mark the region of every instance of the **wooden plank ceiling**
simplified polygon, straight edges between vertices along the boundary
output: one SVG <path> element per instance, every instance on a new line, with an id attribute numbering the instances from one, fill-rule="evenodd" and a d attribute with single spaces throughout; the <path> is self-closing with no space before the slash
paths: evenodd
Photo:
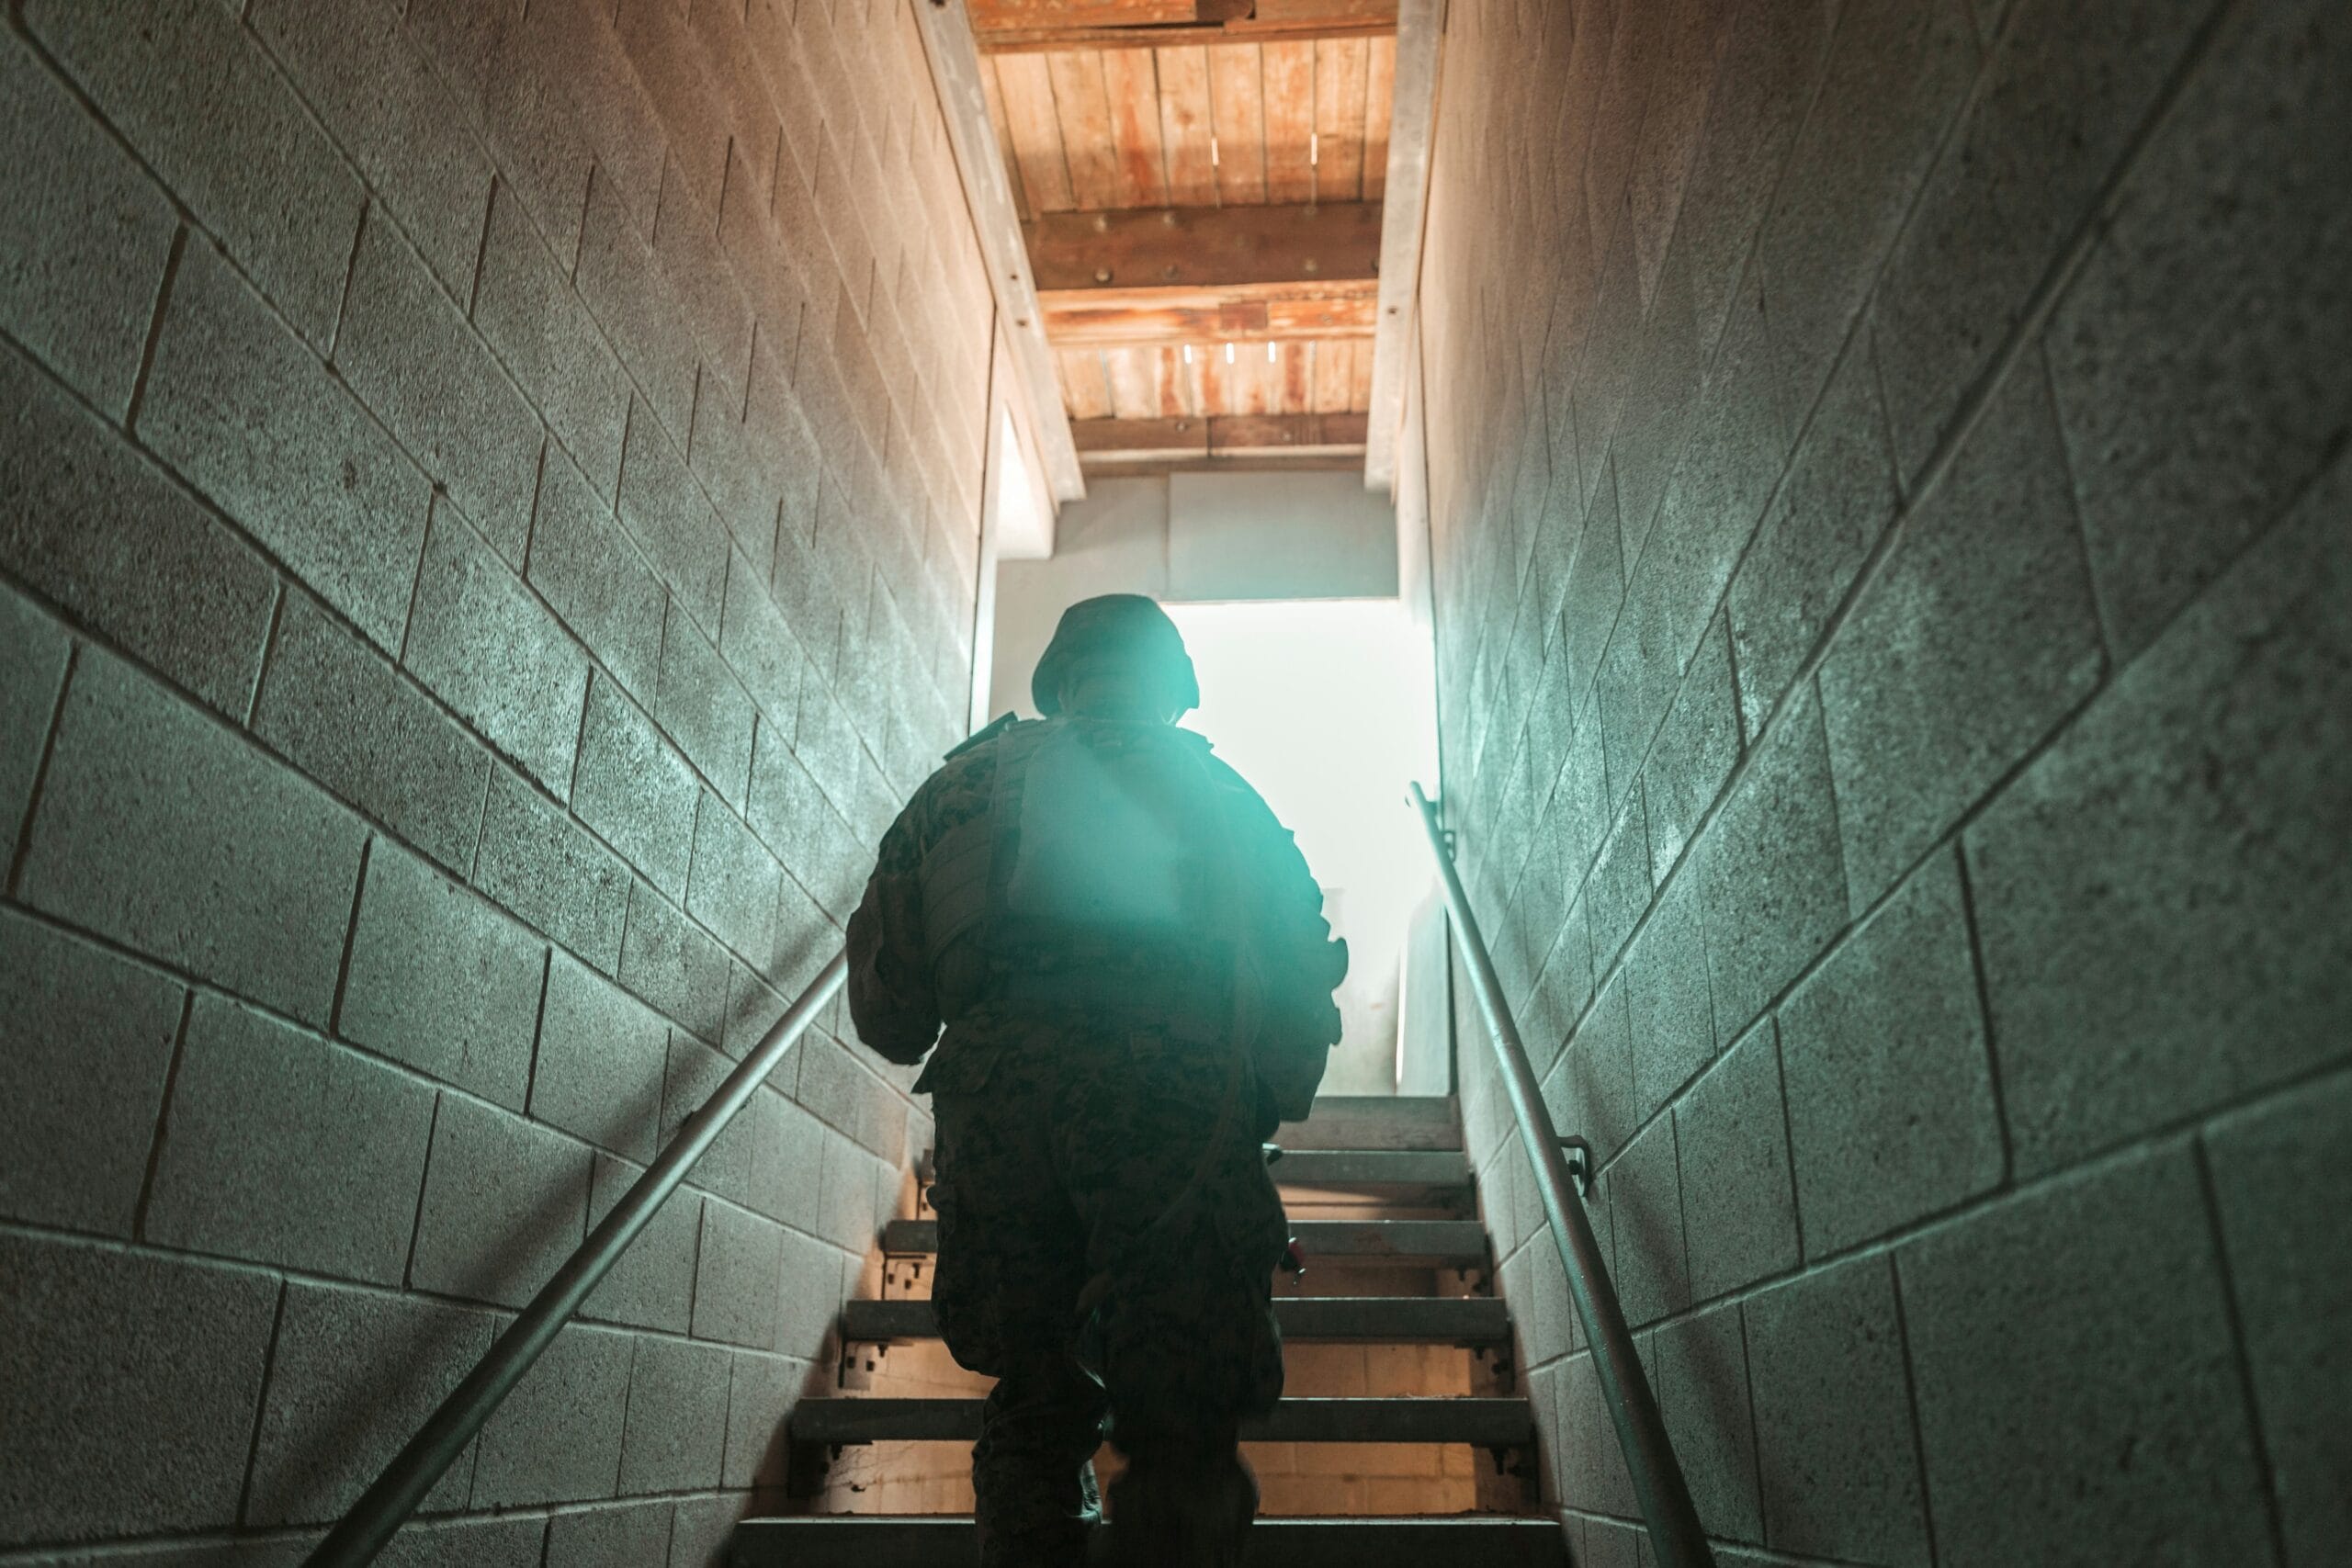
<path id="1" fill-rule="evenodd" d="M 990 113 L 1015 195 L 1064 397 L 1083 455 L 1164 452 L 1171 459 L 1360 451 L 1362 419 L 1370 401 L 1383 192 L 1395 62 L 1395 0 L 969 0 Z"/>

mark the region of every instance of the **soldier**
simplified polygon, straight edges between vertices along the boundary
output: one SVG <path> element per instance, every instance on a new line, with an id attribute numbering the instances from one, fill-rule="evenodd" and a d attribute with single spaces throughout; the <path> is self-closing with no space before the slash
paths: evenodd
<path id="1" fill-rule="evenodd" d="M 850 933 L 849 1003 L 860 1035 L 888 1059 L 911 1065 L 940 1045 L 915 1087 L 934 1096 L 940 1248 L 933 1298 L 944 1339 L 962 1366 L 997 1378 L 973 1456 L 984 1568 L 1234 1563 L 1258 1497 L 1238 1450 L 1238 1424 L 1278 1399 L 1283 1371 L 1270 1286 L 1288 1230 L 1261 1146 L 1279 1122 L 1305 1115 L 1340 1023 L 1330 996 L 1347 968 L 1304 859 L 1261 796 L 1175 720 L 1200 699 L 1193 670 L 1175 626 L 1151 599 L 1112 594 L 1068 610 L 1031 682 L 1042 723 L 1000 719 L 954 750 L 891 826 Z M 1091 1464 L 1106 1421 L 1125 1470 L 1110 1488 L 1110 1523 L 1087 1551 L 1100 1511 Z"/>

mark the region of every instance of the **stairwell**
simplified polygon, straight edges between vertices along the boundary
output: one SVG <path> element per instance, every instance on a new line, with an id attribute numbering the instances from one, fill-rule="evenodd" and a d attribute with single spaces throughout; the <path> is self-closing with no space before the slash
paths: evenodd
<path id="1" fill-rule="evenodd" d="M 1244 1448 L 1264 1496 L 1250 1560 L 1299 1565 L 1561 1565 L 1568 1560 L 1558 1523 L 1538 1511 L 1535 1415 L 1517 1380 L 1508 1305 L 1498 1295 L 1454 1101 L 1449 1098 L 1326 1098 L 1307 1121 L 1281 1129 L 1274 1168 L 1307 1269 L 1297 1278 L 1277 1273 L 1275 1308 L 1284 1338 L 1286 1393 L 1272 1413 L 1246 1429 Z M 928 1305 L 936 1221 L 918 1218 L 892 1222 L 883 1234 L 882 1296 L 848 1302 L 842 1317 L 840 1391 L 801 1400 L 789 1417 L 797 1513 L 743 1521 L 733 1542 L 739 1568 L 906 1568 L 970 1560 L 976 1553 L 967 1483 L 908 1486 L 904 1472 L 927 1470 L 921 1444 L 967 1443 L 977 1437 L 986 1381 L 967 1377 L 968 1393 L 907 1397 L 874 1390 L 915 1380 L 954 1382 Z M 909 1496 L 961 1502 L 958 1511 L 899 1511 Z M 1096 1465 L 1106 1482 L 1118 1461 L 1106 1448 Z"/>

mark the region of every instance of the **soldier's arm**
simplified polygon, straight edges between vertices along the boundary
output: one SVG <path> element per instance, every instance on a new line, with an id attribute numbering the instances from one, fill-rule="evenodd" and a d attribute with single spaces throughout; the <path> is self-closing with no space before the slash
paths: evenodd
<path id="1" fill-rule="evenodd" d="M 851 1014 L 860 1039 L 886 1059 L 909 1066 L 921 1060 L 936 1040 L 942 1021 L 925 955 L 919 872 L 922 852 L 921 810 L 928 792 L 921 789 L 883 838 L 875 870 L 849 925 L 847 990 Z"/>
<path id="2" fill-rule="evenodd" d="M 1227 769 L 1236 849 L 1251 904 L 1250 918 L 1265 988 L 1265 1027 L 1278 1033 L 1285 1046 L 1299 1053 L 1317 1053 L 1339 1041 L 1341 1018 L 1331 995 L 1347 975 L 1346 943 L 1333 940 L 1324 914 L 1321 889 L 1292 836 L 1252 786 Z"/>

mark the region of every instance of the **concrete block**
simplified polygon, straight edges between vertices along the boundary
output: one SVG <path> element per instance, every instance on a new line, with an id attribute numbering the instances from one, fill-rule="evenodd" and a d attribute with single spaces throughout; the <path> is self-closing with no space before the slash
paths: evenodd
<path id="1" fill-rule="evenodd" d="M 300 333 L 322 351 L 331 343 L 351 248 L 366 196 L 360 183 L 254 39 L 221 8 L 187 0 L 140 0 L 128 11 L 99 12 L 69 0 L 46 2 L 27 9 L 25 23 L 143 159 L 225 246 Z"/>
<path id="2" fill-rule="evenodd" d="M 1801 4 L 1740 8 L 1730 23 L 1674 233 L 1673 247 L 1689 257 L 1701 352 L 1712 352 L 1800 121 L 1813 102 L 1814 88 L 1827 58 L 1835 7 L 1822 0 L 1804 0 Z"/>
<path id="3" fill-rule="evenodd" d="M 410 1077 L 208 995 L 190 1012 L 143 1232 L 149 1242 L 382 1284 L 398 1285 L 407 1260 L 434 1115 L 435 1091 Z"/>
<path id="4" fill-rule="evenodd" d="M 1674 1119 L 1661 1116 L 1651 1122 L 1627 1144 L 1621 1157 L 1603 1174 L 1614 1232 L 1614 1279 L 1628 1323 L 1638 1326 L 1689 1307 L 1691 1296 Z"/>
<path id="5" fill-rule="evenodd" d="M 405 240 L 378 215 L 364 226 L 334 349 L 334 364 L 349 385 L 508 561 L 519 565 L 525 554 L 544 434 L 537 414 Z"/>
<path id="6" fill-rule="evenodd" d="M 650 228 L 665 153 L 662 126 L 614 32 L 609 13 L 600 5 L 574 3 L 529 10 L 520 35 L 522 50 L 547 62 L 548 68 L 563 83 L 569 101 L 566 107 L 586 143 L 594 149 L 600 182 L 609 176 L 627 204 Z"/>
<path id="7" fill-rule="evenodd" d="M 181 1017 L 184 992 L 164 978 L 23 917 L 0 916 L 0 1100 L 10 1106 L 11 1136 L 0 1149 L 0 1213 L 12 1219 L 128 1237 L 131 1231 L 163 1103 L 165 1077 Z M 814 1167 L 807 1203 L 814 1208 Z"/>
<path id="8" fill-rule="evenodd" d="M 742 1496 L 720 1495 L 680 1499 L 675 1506 L 669 1558 L 674 1568 L 728 1568 L 736 1528 L 750 1501 Z"/>
<path id="9" fill-rule="evenodd" d="M 765 585 L 766 576 L 740 555 L 729 570 L 719 653 L 737 674 L 763 716 L 763 728 L 780 728 L 788 735 L 796 724 L 805 658 Z"/>
<path id="10" fill-rule="evenodd" d="M 266 1526 L 330 1522 L 341 1517 L 440 1403 L 490 1350 L 494 1325 L 492 1314 L 406 1296 L 294 1280 L 288 1284 L 266 1400 L 255 1442 L 247 1522 Z M 470 1445 L 424 1500 L 427 1511 L 463 1507 L 471 1483 L 477 1446 Z"/>
<path id="11" fill-rule="evenodd" d="M 548 251 L 516 199 L 503 191 L 492 201 L 478 288 L 473 296 L 472 321 L 603 500 L 609 503 L 616 493 L 628 405 L 628 379 L 569 281 L 566 271 Z"/>
<path id="12" fill-rule="evenodd" d="M 493 745 L 560 798 L 570 789 L 588 681 L 589 662 L 559 622 L 473 530 L 446 509 L 437 510 L 421 567 L 403 663 Z"/>
<path id="13" fill-rule="evenodd" d="M 666 1146 L 688 1117 L 702 1108 L 720 1087 L 736 1064 L 715 1050 L 673 1031 L 669 1054 L 662 1107 L 662 1143 Z M 752 1149 L 758 1123 L 748 1108 L 722 1131 L 687 1175 L 693 1184 L 741 1203 L 751 1198 Z"/>
<path id="14" fill-rule="evenodd" d="M 1596 974 L 1607 974 L 1639 920 L 1650 907 L 1653 886 L 1644 794 L 1636 779 L 1623 811 L 1600 853 L 1585 890 Z"/>
<path id="15" fill-rule="evenodd" d="M 1977 69 L 1973 22 L 1964 0 L 1871 0 L 1858 9 L 1842 10 L 1815 107 L 1796 137 L 1755 258 L 1762 292 L 1772 301 L 1776 376 L 1783 416 L 1794 423 L 1812 407 Z"/>
<path id="16" fill-rule="evenodd" d="M 1868 340 L 1857 339 L 1841 361 L 1730 588 L 1729 607 L 1739 676 L 1741 706 L 1748 734 L 1758 733 L 1776 712 L 1868 557 L 1894 518 L 1897 499 L 1891 453 Z"/>
<path id="17" fill-rule="evenodd" d="M 408 235 L 447 293 L 461 302 L 471 297 L 494 170 L 461 102 L 391 14 L 364 0 L 333 0 L 325 5 L 268 0 L 252 9 L 246 21 L 281 63 Z"/>
<path id="18" fill-rule="evenodd" d="M 681 445 L 689 431 L 696 367 L 694 342 L 681 310 L 615 188 L 606 181 L 591 181 L 574 277 L 575 287 L 650 403 L 651 415 Z"/>
<path id="19" fill-rule="evenodd" d="M 1763 1537 L 1744 1329 L 1739 1307 L 1729 1304 L 1659 1327 L 1649 1344 L 1647 1356 L 1659 1407 L 1704 1529 L 1711 1536 L 1758 1542 Z"/>
<path id="20" fill-rule="evenodd" d="M 267 564 L 108 428 L 76 407 L 15 351 L 0 347 L 0 487 L 13 502 L 0 520 L 0 558 L 18 580 L 225 713 L 242 717 L 253 690 L 276 590 L 276 576 Z"/>
<path id="21" fill-rule="evenodd" d="M 1611 460 L 1618 487 L 1620 520 L 1628 558 L 1638 558 L 1693 423 L 1704 364 L 1698 351 L 1689 264 L 1678 260 L 1659 274 L 1652 264 L 1644 283 L 1651 290 L 1642 351 L 1633 368 L 1623 409 L 1611 446 Z M 1704 93 L 1704 81 L 1675 82 L 1668 78 L 1656 84 L 1660 93 L 1688 85 Z M 1676 9 L 1678 19 L 1713 6 L 1682 6 Z"/>
<path id="22" fill-rule="evenodd" d="M 492 767 L 472 881 L 480 890 L 601 972 L 618 972 L 632 879 L 624 863 L 508 768 Z"/>
<path id="23" fill-rule="evenodd" d="M 1692 656 L 1681 684 L 1644 768 L 1642 782 L 1653 866 L 1662 878 L 1676 865 L 1739 757 L 1742 733 L 1737 697 L 1734 691 L 1730 646 L 1724 616 L 1717 616 Z"/>
<path id="24" fill-rule="evenodd" d="M 17 592 L 0 591 L 0 819 L 21 829 L 46 748 L 66 672 L 71 643 L 63 630 Z"/>
<path id="25" fill-rule="evenodd" d="M 738 961 L 729 963 L 727 1009 L 719 1045 L 726 1055 L 740 1060 L 757 1045 L 770 1027 L 780 1019 L 787 1005 L 785 997 Z M 780 1089 L 789 1089 L 796 1076 L 797 1063 L 789 1054 L 770 1077 L 770 1084 Z"/>
<path id="26" fill-rule="evenodd" d="M 716 648 L 681 614 L 675 602 L 665 625 L 660 675 L 652 707 L 654 718 L 727 802 L 740 810 L 746 795 L 757 713 L 747 693 L 719 657 Z"/>
<path id="27" fill-rule="evenodd" d="M 2352 114 L 2352 44 L 2328 0 L 2299 0 L 2234 15 L 2218 28 L 2195 73 L 2123 182 L 2113 220 L 2059 307 L 2045 342 L 2100 603 L 2119 658 L 2138 651 L 2266 527 L 2334 456 L 2352 402 L 2352 286 L 2339 262 L 2352 225 L 2332 135 Z"/>
<path id="28" fill-rule="evenodd" d="M 1696 877 L 1683 877 L 1660 899 L 1624 964 L 1623 986 L 1628 1010 L 1636 1116 L 1648 1118 L 1713 1058 L 1716 1044 Z"/>
<path id="29" fill-rule="evenodd" d="M 2062 1562 L 2170 1556 L 2185 1562 L 2255 1561 L 2271 1552 L 2271 1538 L 2226 1294 L 2191 1152 L 2176 1145 L 2146 1151 L 2081 1177 L 2045 1186 L 1909 1243 L 1896 1253 L 1928 1483 L 1942 1559 L 1960 1565 L 2015 1562 L 2022 1553 Z"/>
<path id="30" fill-rule="evenodd" d="M 252 721 L 254 733 L 317 781 L 447 867 L 461 872 L 472 864 L 491 763 L 488 752 L 379 653 L 338 625 L 311 595 L 293 590 L 286 596 Z"/>
<path id="31" fill-rule="evenodd" d="M 622 1447 L 622 1428 L 636 1335 L 573 1324 L 563 1328 L 482 1428 L 469 1506 L 474 1509 L 605 1498 L 615 1495 Z"/>
<path id="32" fill-rule="evenodd" d="M 548 1519 L 544 1568 L 646 1568 L 647 1564 L 667 1562 L 673 1504 L 664 1499 L 558 1513 Z"/>
<path id="33" fill-rule="evenodd" d="M 1704 898 L 1709 969 L 1718 1039 L 1734 1039 L 1846 922 L 1846 879 L 1839 852 L 1838 801 L 1834 798 L 1820 706 L 1809 690 L 1784 710 L 1759 743 L 1744 775 L 1728 796 L 1702 843 L 1695 866 Z"/>
<path id="34" fill-rule="evenodd" d="M 1698 647 L 1781 477 L 1794 427 L 1777 404 L 1770 329 L 1752 291 L 1743 291 L 1701 392 L 1693 427 L 1703 434 L 1686 446 L 1647 541 L 1648 570 L 1664 607 L 1666 626 L 1655 635 L 1674 650 L 1678 671 Z"/>
<path id="35" fill-rule="evenodd" d="M 2340 1074 L 2221 1122 L 2207 1136 L 2212 1187 L 2270 1472 L 2290 1564 L 2322 1564 L 2352 1532 L 2352 1441 L 2336 1393 L 2346 1386 L 2352 1350 L 2352 1278 L 2342 1216 L 2352 1204 L 2352 1084 Z"/>
<path id="36" fill-rule="evenodd" d="M 836 1329 L 844 1295 L 842 1255 L 821 1241 L 788 1229 L 782 1238 L 776 1349 L 788 1356 L 814 1362 L 824 1360 Z M 808 1193 L 813 1202 L 817 1192 L 812 1187 Z"/>
<path id="37" fill-rule="evenodd" d="M 628 928 L 617 976 L 631 990 L 700 1039 L 712 1042 L 722 1038 L 729 963 L 728 950 L 642 882 L 633 884 L 628 898 Z"/>
<path id="38" fill-rule="evenodd" d="M 694 840 L 696 804 L 702 791 L 691 767 L 663 739 L 653 724 L 609 679 L 598 673 L 591 682 L 571 787 L 571 805 L 580 817 L 673 898 L 684 896 Z"/>
<path id="39" fill-rule="evenodd" d="M 1604 987 L 1543 1087 L 1544 1103 L 1562 1136 L 1581 1136 L 1591 1142 L 1598 1160 L 1611 1159 L 1635 1126 L 1634 1082 L 1624 985 L 1617 980 Z"/>
<path id="40" fill-rule="evenodd" d="M 2352 806 L 2340 760 L 2352 738 L 2352 632 L 2339 608 L 2352 576 L 2346 525 L 2352 465 L 2339 464 L 2331 481 L 2129 668 L 2051 750 L 2018 779 L 1968 836 L 1969 870 L 2004 1096 L 2021 1170 L 2041 1170 L 2344 1056 L 2343 1021 L 2352 997 L 2340 934 L 2352 918 L 2352 886 L 2332 850 Z"/>
<path id="41" fill-rule="evenodd" d="M 707 209 L 717 209 L 729 130 L 718 94 L 695 44 L 684 13 L 676 7 L 628 0 L 616 16 L 616 30 L 624 52 L 645 85 L 647 96 L 674 148 L 673 164 L 682 162 L 691 173 L 675 188 L 690 192 Z"/>
<path id="42" fill-rule="evenodd" d="M 733 413 L 741 410 L 752 352 L 753 312 L 718 244 L 717 192 L 706 198 L 684 188 L 679 157 L 667 160 L 654 236 L 654 254 L 702 355 L 699 399 L 716 399 L 720 407 Z M 727 152 L 722 139 L 719 156 L 723 162 Z"/>
<path id="43" fill-rule="evenodd" d="M 807 1110 L 778 1093 L 763 1089 L 744 1114 L 754 1117 L 750 1198 L 751 1206 L 772 1218 L 806 1229 L 813 1227 L 819 1211 L 821 1154 L 825 1132 Z M 785 1344 L 777 1347 L 794 1354 L 807 1354 Z"/>
<path id="44" fill-rule="evenodd" d="M 724 1202 L 705 1203 L 695 1291 L 692 1332 L 695 1337 L 763 1348 L 775 1342 L 783 1228 L 773 1222 Z"/>
<path id="45" fill-rule="evenodd" d="M 323 1023 L 332 1004 L 365 831 L 356 819 L 215 723 L 115 660 L 85 649 L 69 686 L 17 890 L 22 901 L 312 1023 Z M 219 874 L 223 864 L 241 868 L 234 879 Z"/>
<path id="46" fill-rule="evenodd" d="M 445 1294 L 520 1307 L 583 1240 L 591 1165 L 588 1148 L 517 1117 L 456 1096 L 444 1096 L 436 1120 L 410 1273 L 411 1286 Z"/>
<path id="47" fill-rule="evenodd" d="M 371 849 L 336 1026 L 341 1036 L 518 1111 L 526 1102 L 548 960 L 546 946 L 499 911 L 390 842 L 379 840 Z"/>
<path id="48" fill-rule="evenodd" d="M 1991 50 L 1983 86 L 1927 184 L 1879 292 L 1874 314 L 1903 473 L 1916 477 L 1951 428 L 1966 388 L 1978 379 L 2016 324 L 2033 288 L 2093 214 L 2095 197 L 2164 91 L 2210 8 L 2195 0 L 2139 0 L 2112 7 L 2028 6 Z"/>
<path id="49" fill-rule="evenodd" d="M 776 536 L 780 523 L 782 455 L 769 439 L 766 426 L 746 423 L 741 406 L 723 400 L 716 377 L 700 387 L 688 460 L 750 566 L 751 581 L 764 592 L 775 572 Z M 753 377 L 774 379 L 772 367 L 754 359 Z M 732 202 L 739 209 L 750 209 L 756 204 L 749 199 Z M 773 334 L 775 329 L 763 324 L 761 332 Z"/>
<path id="50" fill-rule="evenodd" d="M 741 1350 L 734 1355 L 721 1484 L 731 1489 L 782 1485 L 785 1478 L 785 1419 L 810 1370 L 804 1363 L 769 1354 Z"/>
<path id="51" fill-rule="evenodd" d="M 759 972 L 768 974 L 776 970 L 779 944 L 776 916 L 782 871 L 766 849 L 715 796 L 705 795 L 695 819 L 694 863 L 685 898 L 687 910 Z"/>
<path id="52" fill-rule="evenodd" d="M 654 1156 L 669 1032 L 665 1021 L 611 983 L 559 953 L 552 960 L 539 1024 L 536 1061 L 531 1078 L 529 1111 L 534 1118 L 631 1158 L 645 1162 Z"/>
<path id="53" fill-rule="evenodd" d="M 306 583 L 388 652 L 400 647 L 425 529 L 431 483 L 330 373 L 206 243 L 189 243 L 171 285 L 135 431 L 143 443 L 206 494 Z"/>
<path id="54" fill-rule="evenodd" d="M 1800 1258 L 1797 1192 L 1791 1172 L 1780 1055 L 1769 1018 L 1728 1051 L 1720 1064 L 1697 1082 L 1675 1111 L 1693 1299 L 1704 1301 L 1795 1267 Z"/>
<path id="55" fill-rule="evenodd" d="M 1938 853 L 1782 1005 L 1779 1018 L 1798 1201 L 1809 1257 L 1835 1252 L 1953 1206 L 1995 1186 L 2004 1176 L 2004 1140 L 1980 1010 L 1956 858 L 1949 852 Z"/>
<path id="56" fill-rule="evenodd" d="M 18 1545 L 213 1529 L 235 1522 L 279 1291 L 278 1281 L 257 1272 L 137 1255 L 47 1236 L 0 1234 L 0 1425 L 13 1434 L 39 1433 L 40 1441 L 14 1440 L 0 1449 L 0 1541 Z"/>
<path id="57" fill-rule="evenodd" d="M 1838 818 L 1853 909 L 1871 907 L 1959 817 L 2094 689 L 2106 661 L 2044 380 L 2029 364 L 1999 390 L 1940 487 L 1914 511 L 1881 571 L 1863 591 L 1818 677 L 1838 793 Z"/>
<path id="58" fill-rule="evenodd" d="M 703 1198 L 690 1189 L 681 1189 L 669 1199 L 589 1298 L 582 1311 L 588 1317 L 679 1334 L 686 1333 L 691 1307 Z M 594 1158 L 589 1224 L 597 1224 L 643 1173 L 642 1168 L 599 1154 Z"/>
<path id="59" fill-rule="evenodd" d="M 1871 1254 L 1811 1273 L 1748 1298 L 1744 1306 L 1766 1543 L 1781 1551 L 1892 1564 L 1925 1564 L 1930 1555 L 1893 1269 L 1886 1256 Z M 1990 1281 L 1979 1280 L 1963 1292 L 1982 1299 Z M 1974 1368 L 1974 1375 L 1986 1380 L 1999 1359 Z"/>
<path id="60" fill-rule="evenodd" d="M 112 418 L 121 418 L 130 400 L 145 337 L 177 222 L 169 200 L 16 39 L 0 47 L 0 254 L 10 258 L 0 275 L 0 322 L 63 379 Z"/>
<path id="61" fill-rule="evenodd" d="M 635 1345 L 619 1478 L 622 1495 L 707 1489 L 718 1485 L 723 1463 L 727 1409 L 733 1354 L 724 1347 L 654 1337 L 638 1337 Z"/>
<path id="62" fill-rule="evenodd" d="M 1589 1352 L 1578 1352 L 1560 1364 L 1559 1474 L 1562 1500 L 1572 1509 L 1629 1517 L 1636 1513 L 1633 1492 L 1613 1427 L 1603 1403 Z"/>
<path id="63" fill-rule="evenodd" d="M 556 62 L 537 46 L 517 14 L 464 4 L 462 0 L 421 0 L 406 8 L 404 27 L 465 98 L 498 162 L 503 184 L 514 190 L 550 244 L 560 254 L 574 254 L 582 236 L 582 209 L 595 152 L 581 135 L 577 114 Z"/>
<path id="64" fill-rule="evenodd" d="M 389 1568 L 531 1568 L 541 1560 L 548 1521 L 537 1516 L 505 1517 L 407 1525 L 386 1547 L 379 1559 Z"/>
<path id="65" fill-rule="evenodd" d="M 1655 552 L 1642 558 L 1630 574 L 1627 597 L 1601 664 L 1597 684 L 1597 701 L 1611 804 L 1619 807 L 1634 789 L 1679 684 L 1682 644 L 1675 633 L 1676 605 L 1687 592 L 1665 553 Z"/>
<path id="66" fill-rule="evenodd" d="M 551 453 L 543 469 L 526 579 L 623 687 L 642 704 L 650 703 L 657 686 L 662 636 L 668 596 L 605 502 L 571 463 Z"/>
<path id="67" fill-rule="evenodd" d="M 886 1206 L 880 1190 L 878 1162 L 852 1138 L 842 1136 L 825 1138 L 821 1148 L 820 1201 L 816 1228 L 819 1235 L 854 1256 L 862 1256 L 873 1247 Z"/>

